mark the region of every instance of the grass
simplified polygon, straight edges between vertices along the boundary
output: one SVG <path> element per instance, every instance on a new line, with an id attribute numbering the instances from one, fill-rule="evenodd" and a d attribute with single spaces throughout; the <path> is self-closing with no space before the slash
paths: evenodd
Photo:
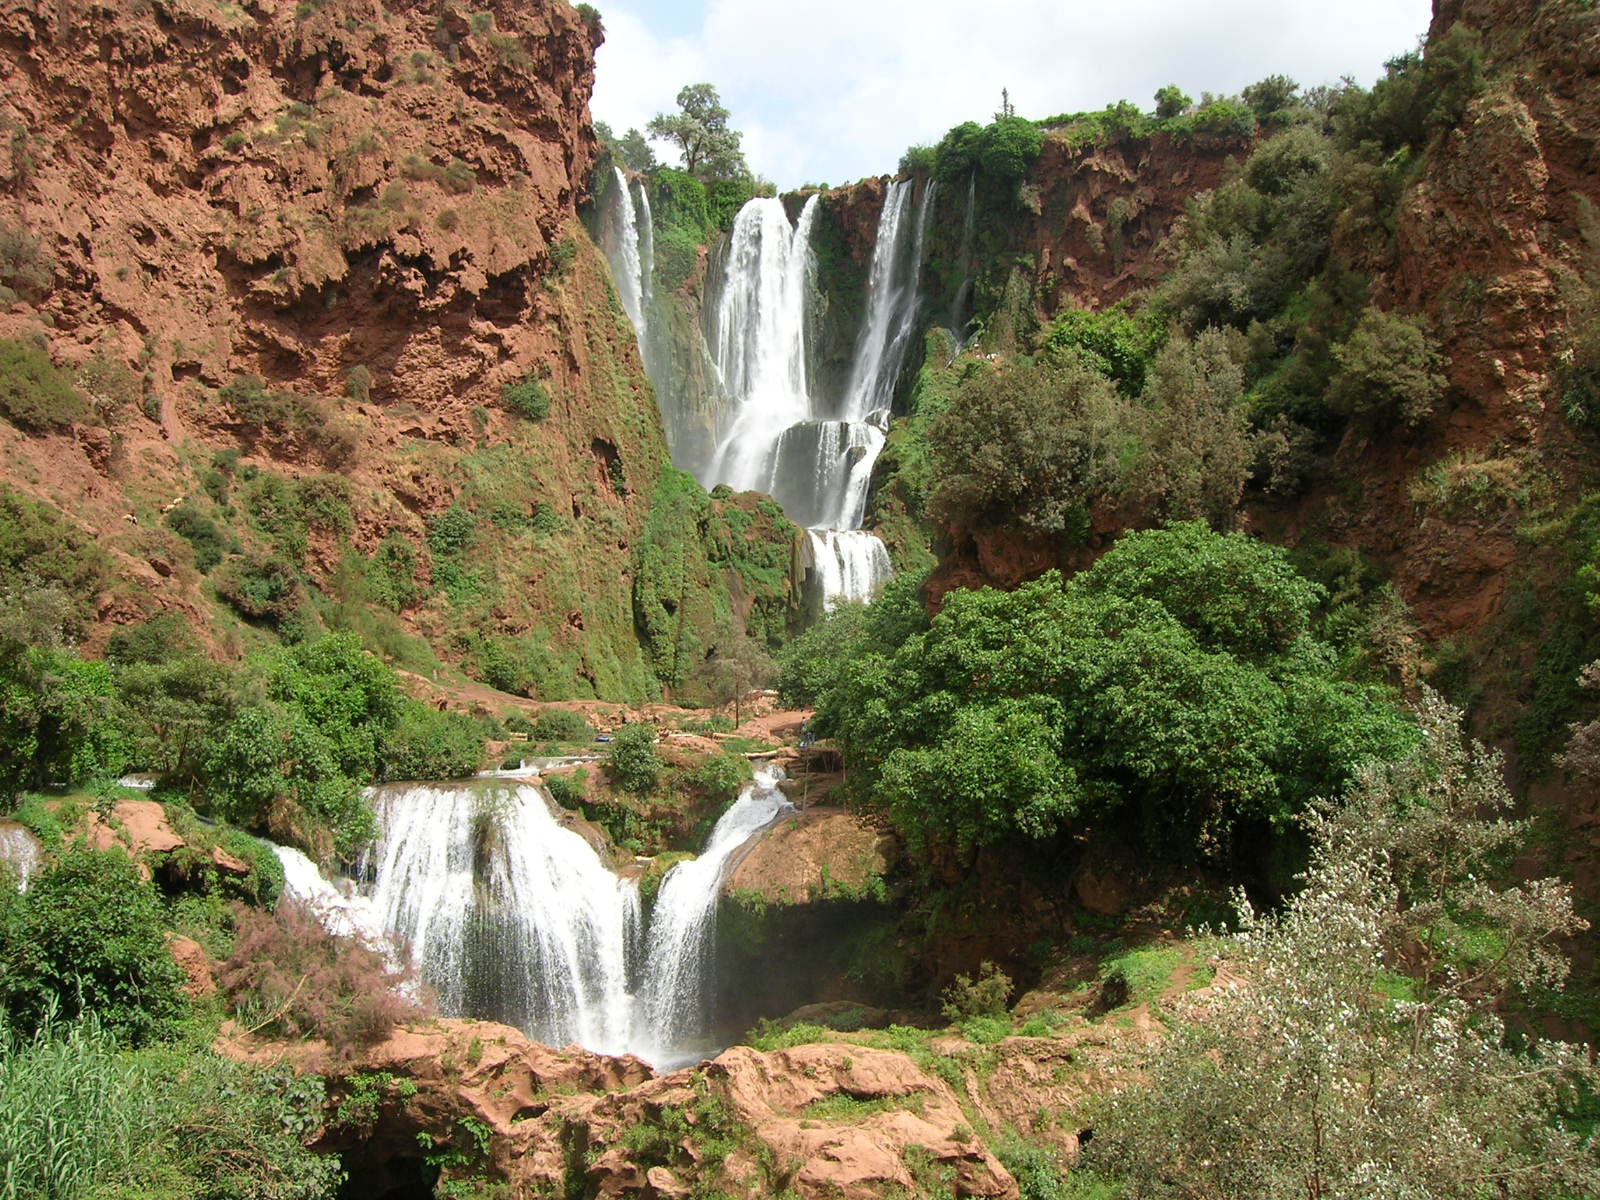
<path id="1" fill-rule="evenodd" d="M 1152 1002 L 1161 996 L 1183 958 L 1183 952 L 1179 947 L 1145 947 L 1128 951 L 1107 960 L 1102 964 L 1100 975 L 1104 982 L 1119 976 L 1126 982 L 1127 998 L 1119 1007 L 1129 1007 Z"/>
<path id="2" fill-rule="evenodd" d="M 924 1107 L 921 1095 L 890 1095 L 871 1097 L 860 1097 L 847 1092 L 839 1092 L 806 1104 L 800 1115 L 808 1119 L 851 1122 L 861 1120 L 876 1113 L 899 1110 L 907 1110 L 923 1115 Z"/>

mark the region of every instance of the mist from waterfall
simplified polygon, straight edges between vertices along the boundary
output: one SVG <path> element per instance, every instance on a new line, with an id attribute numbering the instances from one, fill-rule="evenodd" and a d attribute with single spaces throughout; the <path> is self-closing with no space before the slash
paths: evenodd
<path id="1" fill-rule="evenodd" d="M 723 880 L 738 851 L 790 805 L 778 787 L 782 770 L 764 765 L 715 827 L 700 856 L 677 864 L 664 876 L 654 904 L 645 904 L 637 877 L 623 877 L 609 867 L 571 814 L 552 804 L 537 783 L 527 779 L 488 782 L 386 785 L 370 792 L 382 832 L 359 866 L 360 889 L 340 889 L 296 851 L 278 848 L 289 893 L 316 911 L 326 926 L 408 959 L 436 994 L 442 1013 L 508 1022 L 549 1045 L 579 1044 L 598 1053 L 634 1053 L 662 1069 L 715 1053 L 715 1015 L 705 986 L 714 957 L 714 913 Z"/>

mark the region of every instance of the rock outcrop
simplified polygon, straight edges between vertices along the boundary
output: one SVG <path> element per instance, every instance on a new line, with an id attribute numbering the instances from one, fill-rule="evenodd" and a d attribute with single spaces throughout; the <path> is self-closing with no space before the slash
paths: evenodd
<path id="1" fill-rule="evenodd" d="M 901 1053 L 848 1044 L 814 1044 L 768 1053 L 740 1046 L 696 1067 L 655 1077 L 640 1061 L 538 1046 L 507 1026 L 447 1020 L 403 1028 L 367 1050 L 334 1086 L 322 1149 L 339 1152 L 363 1195 L 438 1175 L 438 1180 L 503 1181 L 516 1193 L 655 1198 L 702 1194 L 709 1188 L 752 1198 L 789 1193 L 810 1200 L 869 1200 L 901 1189 L 919 1195 L 936 1186 L 946 1195 L 1016 1200 L 1017 1185 L 978 1136 L 951 1086 Z M 308 1047 L 236 1039 L 222 1043 L 223 1051 L 259 1063 L 306 1059 Z"/>

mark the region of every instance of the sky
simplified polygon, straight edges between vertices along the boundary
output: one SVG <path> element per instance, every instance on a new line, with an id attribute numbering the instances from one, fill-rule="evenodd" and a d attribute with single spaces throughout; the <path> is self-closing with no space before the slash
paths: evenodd
<path id="1" fill-rule="evenodd" d="M 907 146 L 936 143 L 956 123 L 992 120 L 1005 87 L 1018 114 L 1035 118 L 1102 107 L 1125 97 L 1149 111 L 1157 88 L 1172 82 L 1197 99 L 1203 90 L 1228 95 L 1268 75 L 1287 74 L 1306 86 L 1335 82 L 1345 74 L 1368 86 L 1382 74 L 1384 60 L 1415 48 L 1431 15 L 1431 0 L 1100 0 L 812 0 L 791 6 L 749 0 L 600 0 L 606 40 L 598 52 L 592 113 L 619 134 L 674 106 L 680 86 L 710 81 L 718 90 L 753 170 L 787 190 L 808 182 L 837 184 L 893 171 Z M 664 161 L 677 162 L 669 147 L 657 146 Z"/>

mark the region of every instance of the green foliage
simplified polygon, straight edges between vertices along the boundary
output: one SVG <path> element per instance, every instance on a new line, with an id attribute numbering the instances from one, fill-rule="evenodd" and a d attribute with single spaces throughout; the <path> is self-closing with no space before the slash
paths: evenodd
<path id="1" fill-rule="evenodd" d="M 1026 1142 L 1016 1136 L 1000 1142 L 994 1149 L 996 1156 L 1017 1181 L 1021 1200 L 1068 1200 L 1070 1195 L 1077 1195 L 1076 1191 L 1069 1193 L 1063 1178 L 1063 1170 L 1054 1153 L 1049 1149 Z"/>
<path id="2" fill-rule="evenodd" d="M 242 434 L 252 444 L 264 438 L 287 442 L 301 437 L 332 466 L 343 465 L 355 451 L 359 437 L 352 425 L 336 416 L 331 405 L 320 397 L 305 396 L 288 390 L 272 390 L 259 376 L 241 375 L 219 390 L 219 397 L 231 410 Z"/>
<path id="3" fill-rule="evenodd" d="M 657 735 L 653 726 L 645 723 L 630 723 L 617 730 L 605 761 L 608 774 L 625 790 L 638 794 L 646 793 L 655 788 L 660 769 L 660 760 L 656 749 Z"/>
<path id="4" fill-rule="evenodd" d="M 568 743 L 588 743 L 593 739 L 595 731 L 586 716 L 579 711 L 550 707 L 541 710 L 528 725 L 528 732 L 531 738 L 538 740 Z"/>
<path id="5" fill-rule="evenodd" d="M 1198 523 L 1127 535 L 1093 567 L 1065 583 L 1054 573 L 1012 591 L 952 591 L 942 612 L 920 631 L 840 638 L 834 670 L 796 680 L 788 663 L 782 688 L 817 694 L 816 732 L 836 738 L 846 752 L 857 794 L 883 806 L 915 844 L 948 843 L 965 848 L 1009 840 L 1034 841 L 1108 820 L 1133 827 L 1149 848 L 1177 858 L 1226 851 L 1243 823 L 1280 823 L 1364 760 L 1405 746 L 1409 728 L 1382 690 L 1341 679 L 1334 654 L 1307 631 L 1321 590 L 1294 575 L 1282 552 L 1238 535 L 1220 537 Z M 843 619 L 866 624 L 877 619 L 876 607 Z"/>
<path id="6" fill-rule="evenodd" d="M 751 778 L 751 768 L 747 760 L 732 754 L 723 753 L 707 757 L 690 772 L 687 780 L 690 785 L 709 799 L 719 802 L 733 801 Z"/>
<path id="7" fill-rule="evenodd" d="M 959 974 L 942 995 L 941 1011 L 948 1020 L 958 1023 L 974 1018 L 1007 1016 L 1008 1000 L 1013 987 L 1012 980 L 992 962 L 984 961 L 975 975 Z"/>
<path id="8" fill-rule="evenodd" d="M 1217 329 L 1207 329 L 1192 341 L 1178 334 L 1160 352 L 1150 377 L 1139 419 L 1141 454 L 1131 472 L 1137 480 L 1136 490 L 1151 501 L 1158 515 L 1169 520 L 1206 519 L 1215 529 L 1231 528 L 1257 453 L 1257 441 L 1251 434 L 1243 394 L 1242 339 Z"/>
<path id="9" fill-rule="evenodd" d="M 542 781 L 552 800 L 563 808 L 576 809 L 585 802 L 587 795 L 586 781 L 587 775 L 585 769 L 581 767 L 569 774 L 552 774 L 543 776 Z"/>
<path id="10" fill-rule="evenodd" d="M 1414 427 L 1422 422 L 1439 400 L 1447 381 L 1439 369 L 1446 363 L 1433 338 L 1424 330 L 1416 318 L 1369 309 L 1365 311 L 1348 339 L 1331 352 L 1341 368 L 1330 392 L 1330 400 L 1344 410 L 1380 425 L 1401 424 Z"/>
<path id="11" fill-rule="evenodd" d="M 1115 382 L 1126 397 L 1136 397 L 1143 389 L 1148 369 L 1166 339 L 1167 333 L 1164 323 L 1154 311 L 1148 309 L 1133 317 L 1121 306 L 1095 312 L 1069 308 L 1056 318 L 1043 336 L 1043 346 L 1049 353 L 1062 357 L 1072 353 L 1084 355 L 1104 374 Z"/>
<path id="12" fill-rule="evenodd" d="M 307 596 L 296 568 L 284 558 L 251 553 L 229 559 L 212 577 L 217 595 L 247 620 L 262 623 L 281 631 L 287 629 L 306 603 Z"/>
<path id="13" fill-rule="evenodd" d="M 237 709 L 237 679 L 231 668 L 208 661 L 193 651 L 123 664 L 115 671 L 116 704 L 114 714 L 116 725 L 129 738 L 129 758 L 142 769 L 163 774 L 169 783 L 185 787 L 200 780 L 209 743 L 228 724 Z"/>
<path id="14" fill-rule="evenodd" d="M 484 747 L 483 731 L 477 721 L 462 713 L 438 710 L 414 701 L 403 703 L 397 722 L 384 736 L 377 749 L 380 779 L 435 780 L 462 778 L 472 775 L 481 765 Z"/>
<path id="15" fill-rule="evenodd" d="M 951 129 L 933 151 L 932 171 L 934 178 L 942 182 L 962 180 L 976 170 L 992 181 L 1011 185 L 1021 180 L 1042 151 L 1043 131 L 1037 123 L 1017 116 L 1002 116 L 987 126 L 966 122 Z"/>
<path id="16" fill-rule="evenodd" d="M 59 644 L 62 617 L 67 610 L 65 598 L 53 587 L 0 594 L 0 798 L 11 798 L 24 788 L 114 776 L 126 766 L 129 748 L 121 731 L 106 719 L 113 706 L 112 674 L 104 662 L 85 661 Z"/>
<path id="17" fill-rule="evenodd" d="M 0 343 L 0 415 L 18 427 L 30 433 L 45 434 L 64 430 L 87 415 L 89 406 L 73 386 L 69 376 L 55 367 L 43 350 L 17 340 L 3 339 Z"/>
<path id="18" fill-rule="evenodd" d="M 669 168 L 663 168 L 654 175 L 651 198 L 655 229 L 655 266 L 656 288 L 663 294 L 677 290 L 692 276 L 697 267 L 700 247 L 713 228 L 706 185 L 691 174 Z"/>
<path id="19" fill-rule="evenodd" d="M 186 502 L 167 513 L 163 522 L 171 529 L 191 545 L 194 553 L 196 567 L 203 573 L 207 573 L 222 562 L 225 556 L 233 547 L 233 539 L 201 510 Z"/>
<path id="20" fill-rule="evenodd" d="M 1182 959 L 1182 953 L 1177 947 L 1152 947 L 1127 951 L 1103 962 L 1100 971 L 1102 993 L 1117 995 L 1119 1006 L 1148 1004 L 1160 998 Z"/>
<path id="21" fill-rule="evenodd" d="M 1160 119 L 1165 120 L 1177 117 L 1188 111 L 1193 103 L 1192 98 L 1175 85 L 1166 85 L 1156 91 L 1154 98 L 1156 102 L 1155 114 Z"/>
<path id="22" fill-rule="evenodd" d="M 421 590 L 416 581 L 418 566 L 415 548 L 399 530 L 391 530 L 384 538 L 373 555 L 365 579 L 367 592 L 374 601 L 395 612 L 401 612 L 415 604 L 421 597 Z"/>
<path id="23" fill-rule="evenodd" d="M 267 1070 L 232 1061 L 203 1048 L 163 1047 L 129 1052 L 97 1020 L 52 1023 L 28 1038 L 0 1023 L 0 1144 L 7 1147 L 6 1171 L 0 1181 L 2 1200 L 94 1200 L 111 1195 L 202 1200 L 332 1200 L 342 1177 L 336 1157 L 315 1154 L 305 1148 L 322 1124 L 323 1081 L 284 1067 Z"/>
<path id="24" fill-rule="evenodd" d="M 428 545 L 433 554 L 440 556 L 459 555 L 472 547 L 476 540 L 476 516 L 457 502 L 444 512 L 428 518 Z"/>
<path id="25" fill-rule="evenodd" d="M 0 1001 L 15 1027 L 31 1036 L 55 1014 L 73 1017 L 91 1012 L 111 1034 L 136 1044 L 168 1036 L 187 1007 L 181 988 L 184 977 L 165 942 L 163 915 L 157 893 L 121 849 L 105 851 L 76 847 L 61 851 L 49 869 L 31 877 L 28 890 L 10 904 L 0 931 Z"/>
<path id="26" fill-rule="evenodd" d="M 299 563 L 308 551 L 311 530 L 316 529 L 348 534 L 352 527 L 349 483 L 342 476 L 321 474 L 295 479 L 263 471 L 254 474 L 244 488 L 243 501 L 252 523 L 266 535 L 276 550 L 291 561 Z"/>
<path id="27" fill-rule="evenodd" d="M 928 431 L 932 473 L 937 485 L 929 504 L 932 515 L 946 524 L 975 528 L 1017 524 L 1040 532 L 1081 536 L 1087 532 L 1089 506 L 1117 488 L 1125 428 L 1122 402 L 1111 383 L 1088 363 L 1071 356 L 1061 361 L 978 370 L 961 385 L 956 402 L 934 419 Z"/>
<path id="28" fill-rule="evenodd" d="M 549 415 L 551 399 L 544 385 L 535 374 L 530 373 L 518 381 L 507 383 L 502 389 L 502 403 L 510 411 L 523 419 L 531 421 L 541 421 Z"/>
<path id="29" fill-rule="evenodd" d="M 1308 1183 L 1321 1195 L 1476 1196 L 1491 1178 L 1497 1195 L 1520 1200 L 1594 1194 L 1600 1187 L 1600 1153 L 1588 1133 L 1566 1119 L 1598 1075 L 1584 1048 L 1509 1033 L 1497 1012 L 1508 990 L 1558 982 L 1567 971 L 1560 940 L 1578 926 L 1568 886 L 1550 878 L 1497 887 L 1501 866 L 1520 850 L 1527 829 L 1499 817 L 1512 806 L 1499 757 L 1460 740 L 1459 714 L 1426 693 L 1417 713 L 1423 736 L 1411 755 L 1361 770 L 1343 804 L 1321 804 L 1308 820 L 1315 844 L 1303 888 L 1276 914 L 1258 915 L 1240 899 L 1242 931 L 1224 950 L 1252 982 L 1176 1007 L 1177 1024 L 1138 1072 L 1147 1083 L 1125 1088 L 1084 1113 L 1097 1135 L 1084 1149 L 1081 1166 L 1126 1182 L 1132 1195 L 1212 1200 L 1264 1200 L 1299 1192 Z M 1434 934 L 1442 917 L 1496 931 L 1505 953 L 1456 959 Z M 1402 964 L 1413 974 L 1410 987 L 1392 977 Z"/>
<path id="30" fill-rule="evenodd" d="M 1402 149 L 1421 149 L 1436 135 L 1461 123 L 1472 100 L 1485 88 L 1486 76 L 1482 33 L 1459 23 L 1431 42 L 1424 53 L 1403 54 L 1387 62 L 1385 77 L 1368 92 L 1355 87 L 1342 90 L 1333 110 L 1333 121 L 1339 145 L 1351 149 L 1370 144 L 1379 155 L 1387 157 Z"/>
<path id="31" fill-rule="evenodd" d="M 115 666 L 135 664 L 158 664 L 167 659 L 198 655 L 200 647 L 188 622 L 177 613 L 162 613 L 135 624 L 120 626 L 112 632 L 107 645 L 106 659 Z"/>
<path id="32" fill-rule="evenodd" d="M 1299 91 L 1298 83 L 1285 75 L 1272 75 L 1243 89 L 1241 97 L 1259 119 L 1264 120 L 1296 104 Z"/>

